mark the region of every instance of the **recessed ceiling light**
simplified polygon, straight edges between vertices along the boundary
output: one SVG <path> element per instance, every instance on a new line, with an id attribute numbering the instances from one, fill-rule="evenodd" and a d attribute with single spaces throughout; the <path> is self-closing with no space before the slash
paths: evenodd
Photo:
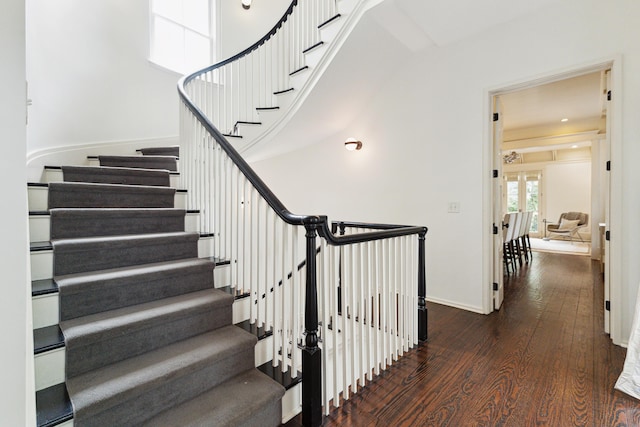
<path id="1" fill-rule="evenodd" d="M 578 146 L 578 145 L 575 144 L 570 147 L 574 149 L 579 147 Z"/>
<path id="2" fill-rule="evenodd" d="M 561 122 L 566 122 L 570 119 L 566 118 L 563 118 L 562 117 Z"/>

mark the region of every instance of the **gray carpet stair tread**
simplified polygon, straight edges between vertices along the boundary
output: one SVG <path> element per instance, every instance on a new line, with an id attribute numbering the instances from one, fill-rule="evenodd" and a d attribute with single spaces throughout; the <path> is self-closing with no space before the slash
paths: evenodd
<path id="1" fill-rule="evenodd" d="M 67 380 L 67 387 L 77 416 L 84 418 L 104 411 L 120 403 L 134 400 L 144 393 L 149 393 L 179 377 L 193 374 L 224 359 L 237 359 L 242 350 L 253 352 L 258 338 L 231 325 L 176 343 Z"/>
<path id="2" fill-rule="evenodd" d="M 130 266 L 119 268 L 57 276 L 55 282 L 60 293 L 60 320 L 64 320 L 151 301 L 213 287 L 213 271 L 215 263 L 207 259 L 190 259 Z"/>
<path id="3" fill-rule="evenodd" d="M 73 377 L 182 340 L 200 334 L 231 324 L 233 297 L 217 289 L 208 289 L 165 299 L 81 317 L 61 322 L 60 327 L 65 337 L 66 357 L 66 377 Z"/>
<path id="4" fill-rule="evenodd" d="M 188 232 L 174 232 L 170 233 L 157 233 L 134 235 L 93 237 L 68 239 L 57 239 L 51 241 L 54 251 L 54 275 L 56 276 L 135 265 L 192 258 L 197 258 L 198 254 L 197 243 L 200 237 L 198 233 Z"/>
<path id="5" fill-rule="evenodd" d="M 173 208 L 176 189 L 168 187 L 133 185 L 72 182 L 54 182 L 49 184 L 48 209 L 59 208 L 81 208 L 100 207 L 123 208 L 131 207 L 138 208 Z"/>
<path id="6" fill-rule="evenodd" d="M 165 147 L 150 147 L 142 148 L 135 151 L 138 151 L 144 155 L 160 155 L 179 156 L 179 152 L 180 146 L 167 146 Z"/>
<path id="7" fill-rule="evenodd" d="M 98 156 L 99 161 L 101 166 L 109 166 L 134 168 L 157 169 L 172 171 L 177 171 L 177 158 L 174 156 L 152 155 L 146 155 L 142 156 Z"/>
<path id="8" fill-rule="evenodd" d="M 167 187 L 170 185 L 170 174 L 168 170 L 103 166 L 98 167 L 94 166 L 62 166 L 63 178 L 65 182 L 85 182 L 136 185 L 162 186 Z"/>
<path id="9" fill-rule="evenodd" d="M 199 238 L 199 233 L 193 232 L 172 232 L 168 233 L 152 233 L 144 235 L 101 236 L 66 239 L 57 239 L 50 241 L 54 247 L 54 250 L 83 251 L 88 247 L 106 246 L 111 247 L 117 246 L 124 247 L 131 245 L 139 245 L 152 244 L 156 241 L 170 239 L 174 241 L 178 240 L 197 241 Z"/>
<path id="10" fill-rule="evenodd" d="M 214 262 L 208 259 L 202 259 L 197 258 L 193 259 L 180 260 L 125 267 L 85 273 L 79 273 L 67 275 L 56 276 L 56 282 L 59 288 L 64 287 L 68 292 L 73 293 L 75 288 L 80 288 L 90 286 L 94 283 L 98 285 L 102 285 L 111 280 L 116 280 L 133 276 L 151 275 L 164 276 L 170 274 L 180 274 L 183 268 L 187 268 L 193 266 L 213 266 Z"/>
<path id="11" fill-rule="evenodd" d="M 131 234 L 144 234 L 166 232 L 179 232 L 184 230 L 186 211 L 182 209 L 168 208 L 55 208 L 50 210 L 51 226 L 51 239 L 57 239 L 96 236 L 109 236 Z"/>
<path id="12" fill-rule="evenodd" d="M 92 217 L 99 215 L 121 218 L 128 217 L 150 217 L 158 215 L 179 216 L 183 216 L 186 212 L 186 210 L 177 208 L 55 208 L 50 210 L 50 214 L 56 213 L 58 215 L 62 217 Z"/>
<path id="13" fill-rule="evenodd" d="M 225 292 L 215 289 L 207 289 L 147 303 L 104 312 L 60 322 L 60 326 L 65 337 L 66 346 L 70 351 L 80 341 L 80 345 L 85 345 L 97 341 L 102 341 L 117 337 L 124 331 L 130 333 L 136 330 L 146 329 L 168 321 L 177 316 L 185 317 L 195 310 L 213 310 L 233 304 L 233 297 Z"/>
<path id="14" fill-rule="evenodd" d="M 225 427 L 250 426 L 260 427 L 275 426 L 281 425 L 281 407 L 280 400 L 285 392 L 284 388 L 256 369 L 252 369 L 237 376 L 198 397 L 160 414 L 142 425 L 150 427 L 163 425 L 168 426 L 196 427 L 213 426 Z M 271 408 L 276 414 L 264 413 L 264 408 Z"/>
<path id="15" fill-rule="evenodd" d="M 123 246 L 130 242 L 139 241 L 140 243 L 151 242 L 158 239 L 169 238 L 192 240 L 199 240 L 199 233 L 193 232 L 171 232 L 169 233 L 153 233 L 145 235 L 133 235 L 92 237 L 77 238 L 69 239 L 58 239 L 52 240 L 53 247 L 59 249 L 63 246 L 69 246 L 96 245 L 114 243 L 120 242 Z"/>

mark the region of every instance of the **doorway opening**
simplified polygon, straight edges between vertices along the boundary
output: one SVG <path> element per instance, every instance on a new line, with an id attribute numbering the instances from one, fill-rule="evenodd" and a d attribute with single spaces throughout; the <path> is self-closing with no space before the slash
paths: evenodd
<path id="1" fill-rule="evenodd" d="M 533 249 L 554 251 L 554 246 L 561 252 L 582 253 L 600 261 L 605 277 L 605 302 L 610 300 L 608 267 L 609 245 L 601 237 L 603 231 L 608 228 L 611 202 L 610 179 L 606 166 L 611 158 L 611 89 L 613 61 L 589 68 L 490 92 L 492 111 L 492 205 L 494 226 L 493 249 L 493 305 L 496 310 L 502 305 L 504 294 L 504 220 L 506 213 L 531 212 L 532 219 L 526 233 L 531 237 Z M 572 233 L 555 233 L 554 226 L 570 212 L 583 214 L 590 219 Z M 605 312 L 605 331 L 609 332 L 609 312 Z"/>

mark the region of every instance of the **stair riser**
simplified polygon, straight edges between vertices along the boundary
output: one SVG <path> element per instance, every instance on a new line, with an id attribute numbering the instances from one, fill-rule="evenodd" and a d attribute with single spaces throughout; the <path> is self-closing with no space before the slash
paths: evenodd
<path id="1" fill-rule="evenodd" d="M 259 340 L 255 348 L 255 355 L 256 367 L 261 365 L 269 361 L 273 360 L 273 336 L 269 336 Z"/>
<path id="2" fill-rule="evenodd" d="M 29 224 L 30 242 L 45 242 L 51 240 L 50 233 L 50 215 L 31 215 L 29 218 Z M 197 232 L 199 227 L 199 213 L 188 213 L 185 215 L 184 226 L 184 231 L 189 232 Z"/>
<path id="3" fill-rule="evenodd" d="M 286 423 L 302 411 L 302 384 L 300 383 L 292 387 L 286 391 L 282 399 L 282 423 L 285 424 Z"/>
<path id="4" fill-rule="evenodd" d="M 296 98 L 297 94 L 295 90 L 284 93 L 276 95 L 277 103 L 277 104 L 280 108 L 279 112 L 280 111 L 286 111 L 293 103 Z"/>
<path id="5" fill-rule="evenodd" d="M 130 167 L 126 164 L 118 165 L 102 165 L 98 159 L 93 157 L 89 157 L 91 158 L 88 158 L 88 165 L 91 166 L 109 166 L 126 167 Z M 176 163 L 176 170 L 171 172 L 177 172 L 181 170 L 180 167 L 180 160 L 178 159 Z M 157 168 L 155 167 L 147 167 L 151 169 Z M 144 156 L 138 156 L 142 158 Z M 158 168 L 161 169 L 165 169 L 163 168 Z"/>
<path id="6" fill-rule="evenodd" d="M 42 251 L 31 252 L 31 269 L 32 281 L 53 278 L 53 250 L 46 250 Z M 197 257 L 202 258 L 207 258 L 213 256 L 212 237 L 198 239 L 198 252 Z M 217 277 L 216 287 L 222 287 L 230 284 L 225 275 L 216 276 L 216 272 L 214 270 L 214 278 Z"/>
<path id="7" fill-rule="evenodd" d="M 217 288 L 228 286 L 232 286 L 231 279 L 231 273 L 229 265 L 220 265 L 215 268 L 213 273 L 214 277 L 214 286 Z"/>
<path id="8" fill-rule="evenodd" d="M 28 186 L 28 205 L 29 211 L 46 211 L 49 209 L 48 200 L 48 187 L 38 187 Z M 176 192 L 174 198 L 174 207 L 180 209 L 186 209 L 187 200 L 187 196 L 186 192 Z"/>
<path id="9" fill-rule="evenodd" d="M 57 182 L 64 182 L 63 173 L 61 169 L 45 169 L 43 177 L 42 182 L 46 183 Z M 170 187 L 178 188 L 179 184 L 180 175 L 177 173 L 170 173 Z"/>
<path id="10" fill-rule="evenodd" d="M 250 315 L 250 310 L 251 306 L 250 302 L 250 298 L 244 298 L 235 301 L 234 306 L 233 316 L 232 320 L 233 324 L 237 324 L 245 320 L 249 319 Z"/>
<path id="11" fill-rule="evenodd" d="M 29 228 L 30 242 L 43 242 L 50 241 L 50 217 L 47 215 L 29 215 Z"/>
<path id="12" fill-rule="evenodd" d="M 344 15 L 340 18 L 339 18 L 324 26 L 320 30 L 320 39 L 324 41 L 327 46 L 327 41 L 335 39 L 341 28 L 344 21 Z"/>
<path id="13" fill-rule="evenodd" d="M 58 324 L 59 320 L 59 301 L 57 293 L 53 293 L 39 296 L 32 297 L 33 323 L 33 328 L 36 329 Z"/>
<path id="14" fill-rule="evenodd" d="M 36 280 L 49 279 L 53 277 L 53 250 L 43 251 L 31 252 L 30 256 L 31 264 L 31 278 L 34 282 Z"/>
<path id="15" fill-rule="evenodd" d="M 35 370 L 36 386 L 36 390 L 40 390 L 65 381 L 65 348 L 60 348 L 36 355 Z M 255 354 L 256 366 L 259 366 L 266 361 L 271 360 L 269 356 L 272 354 L 272 345 L 271 336 L 269 338 L 259 341 L 255 349 Z M 243 312 L 245 307 L 241 307 L 241 301 L 235 301 L 232 307 L 234 319 L 243 317 L 237 312 Z M 247 320 L 247 317 L 242 319 L 242 321 Z M 55 301 L 57 304 L 57 297 Z"/>
<path id="16" fill-rule="evenodd" d="M 305 64 L 309 66 L 312 69 L 317 65 L 325 54 L 327 47 L 326 43 L 319 46 L 310 51 L 305 54 Z"/>
<path id="17" fill-rule="evenodd" d="M 60 348 L 44 353 L 39 354 L 35 356 L 34 368 L 35 372 L 35 379 L 36 391 L 38 391 L 65 381 L 65 348 Z"/>

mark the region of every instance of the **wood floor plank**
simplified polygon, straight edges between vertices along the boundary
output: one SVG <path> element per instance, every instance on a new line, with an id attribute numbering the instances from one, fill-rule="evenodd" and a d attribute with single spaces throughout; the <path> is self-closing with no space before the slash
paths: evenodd
<path id="1" fill-rule="evenodd" d="M 476 314 L 436 304 L 429 304 L 429 341 L 410 351 L 325 418 L 325 426 L 613 426 L 640 426 L 640 402 L 612 388 L 624 363 L 625 349 L 614 345 L 604 332 L 603 285 L 599 264 L 584 256 L 535 252 L 532 261 L 505 278 L 505 302 L 500 311 L 487 315 Z M 301 426 L 301 416 L 287 422 L 286 427 Z"/>

